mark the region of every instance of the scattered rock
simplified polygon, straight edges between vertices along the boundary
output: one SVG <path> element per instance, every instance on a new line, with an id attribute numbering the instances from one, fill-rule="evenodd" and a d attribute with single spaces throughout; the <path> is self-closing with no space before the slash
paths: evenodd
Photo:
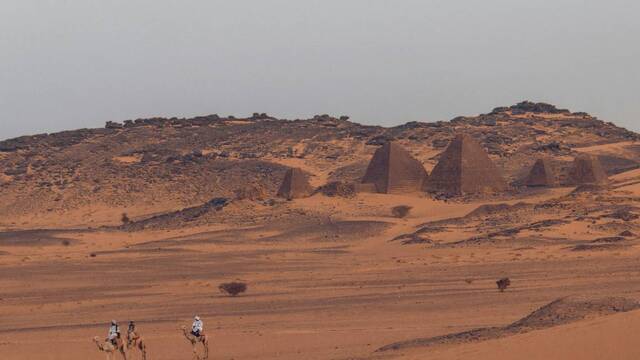
<path id="1" fill-rule="evenodd" d="M 246 185 L 239 188 L 235 190 L 235 199 L 238 200 L 263 201 L 267 197 L 265 189 L 258 185 L 254 184 L 249 184 L 251 185 Z"/>
<path id="2" fill-rule="evenodd" d="M 410 212 L 412 208 L 411 206 L 403 205 L 399 205 L 394 207 L 391 209 L 392 216 L 393 216 L 397 218 L 404 218 L 409 215 Z"/>
<path id="3" fill-rule="evenodd" d="M 620 236 L 616 236 L 614 237 L 604 237 L 593 240 L 592 243 L 615 243 L 620 242 L 625 240 L 625 238 Z"/>
<path id="4" fill-rule="evenodd" d="M 603 216 L 605 218 L 609 218 L 622 220 L 626 222 L 634 221 L 639 219 L 640 215 L 633 213 L 630 211 L 626 209 L 622 209 L 614 212 L 610 214 Z"/>
<path id="5" fill-rule="evenodd" d="M 619 244 L 613 243 L 596 243 L 592 244 L 580 244 L 575 246 L 570 250 L 579 252 L 580 251 L 593 251 L 614 250 L 618 250 L 627 247 Z"/>
<path id="6" fill-rule="evenodd" d="M 123 124 L 116 122 L 111 121 L 107 121 L 105 127 L 107 129 L 121 129 L 124 127 Z"/>
<path id="7" fill-rule="evenodd" d="M 333 181 L 322 186 L 317 189 L 315 193 L 320 193 L 326 196 L 335 197 L 352 198 L 356 196 L 355 184 L 338 181 Z"/>

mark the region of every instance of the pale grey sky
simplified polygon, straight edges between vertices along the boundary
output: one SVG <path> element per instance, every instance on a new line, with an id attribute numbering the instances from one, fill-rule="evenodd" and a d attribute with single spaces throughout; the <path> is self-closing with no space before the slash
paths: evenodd
<path id="1" fill-rule="evenodd" d="M 155 116 L 189 116 L 212 113 L 244 115 L 259 111 L 286 118 L 301 118 L 320 113 L 351 116 L 354 121 L 370 124 L 395 125 L 410 121 L 433 121 L 486 112 L 497 106 L 510 105 L 524 99 L 549 102 L 578 111 L 585 111 L 635 130 L 640 130 L 640 1 L 626 0 L 317 0 L 0 0 L 0 139 L 35 133 L 100 126 L 106 121 Z"/>

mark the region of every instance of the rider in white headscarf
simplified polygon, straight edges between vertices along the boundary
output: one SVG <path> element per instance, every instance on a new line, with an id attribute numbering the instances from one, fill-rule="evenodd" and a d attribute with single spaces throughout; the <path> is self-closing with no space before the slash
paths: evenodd
<path id="1" fill-rule="evenodd" d="M 203 331 L 203 323 L 199 317 L 199 316 L 196 315 L 194 318 L 194 321 L 192 325 L 192 334 L 197 337 L 200 337 Z"/>
<path id="2" fill-rule="evenodd" d="M 115 344 L 116 340 L 120 335 L 120 330 L 116 320 L 111 320 L 111 325 L 109 331 L 107 340 Z"/>

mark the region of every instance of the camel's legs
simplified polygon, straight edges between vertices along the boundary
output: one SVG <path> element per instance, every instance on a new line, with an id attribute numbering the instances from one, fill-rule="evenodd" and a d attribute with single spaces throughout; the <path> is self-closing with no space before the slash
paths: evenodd
<path id="1" fill-rule="evenodd" d="M 208 341 L 205 337 L 202 342 L 204 349 L 204 360 L 207 360 L 209 355 Z"/>
<path id="2" fill-rule="evenodd" d="M 139 347 L 141 352 L 142 352 L 142 360 L 147 360 L 147 352 L 146 345 L 142 342 L 141 342 Z"/>
<path id="3" fill-rule="evenodd" d="M 146 346 L 143 340 L 139 340 L 136 347 L 141 353 L 141 359 L 143 360 L 147 360 L 147 353 Z"/>
<path id="4" fill-rule="evenodd" d="M 147 354 L 146 345 L 143 339 L 139 338 L 139 339 L 135 340 L 132 342 L 127 344 L 128 352 L 131 359 L 132 359 L 136 358 L 135 357 L 132 353 L 137 351 L 134 350 L 139 350 L 141 354 L 140 357 L 143 360 L 147 360 Z"/>
<path id="5" fill-rule="evenodd" d="M 123 345 L 119 350 L 124 360 L 128 360 L 128 354 L 126 350 Z"/>
<path id="6" fill-rule="evenodd" d="M 195 360 L 200 360 L 200 356 L 199 358 L 196 345 L 196 343 L 192 343 L 193 357 L 192 359 Z"/>

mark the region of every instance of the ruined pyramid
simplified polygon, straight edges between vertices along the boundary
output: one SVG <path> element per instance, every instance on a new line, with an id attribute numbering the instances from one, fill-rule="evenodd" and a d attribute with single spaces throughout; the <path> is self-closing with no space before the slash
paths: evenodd
<path id="1" fill-rule="evenodd" d="M 569 183 L 573 185 L 594 184 L 606 184 L 608 181 L 608 177 L 599 160 L 596 156 L 587 154 L 580 154 L 575 159 L 569 174 Z"/>
<path id="2" fill-rule="evenodd" d="M 492 161 L 482 147 L 471 137 L 467 135 L 457 135 L 442 154 L 427 183 L 427 191 L 454 196 L 469 194 L 481 194 L 501 192 L 507 189 L 507 185 L 500 171 Z"/>
<path id="3" fill-rule="evenodd" d="M 291 199 L 308 197 L 312 194 L 313 190 L 312 186 L 309 183 L 307 175 L 300 168 L 289 168 L 286 173 L 276 196 L 284 198 Z"/>
<path id="4" fill-rule="evenodd" d="M 545 158 L 539 158 L 536 162 L 531 169 L 524 183 L 525 186 L 534 187 L 552 187 L 557 185 L 557 181 L 555 172 L 551 163 L 549 159 Z"/>
<path id="5" fill-rule="evenodd" d="M 376 150 L 368 166 L 365 174 L 358 189 L 366 189 L 373 192 L 395 194 L 417 192 L 422 191 L 428 175 L 422 164 L 400 145 L 393 142 L 388 142 Z"/>

